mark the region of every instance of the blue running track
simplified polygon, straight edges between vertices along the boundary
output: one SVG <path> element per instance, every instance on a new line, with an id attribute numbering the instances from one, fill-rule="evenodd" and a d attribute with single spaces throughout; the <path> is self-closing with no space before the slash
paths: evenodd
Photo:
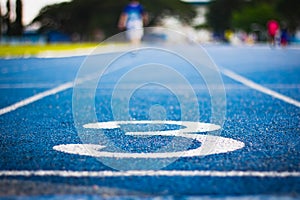
<path id="1" fill-rule="evenodd" d="M 114 106 L 122 105 L 123 98 L 114 93 L 116 84 L 125 78 L 124 75 L 135 71 L 129 59 L 139 59 L 140 55 L 146 64 L 152 57 L 151 51 L 144 57 L 137 52 L 118 58 L 121 65 L 104 74 L 93 92 L 93 109 L 87 102 L 92 97 L 85 95 L 74 97 L 73 83 L 81 66 L 85 62 L 86 56 L 59 58 L 22 58 L 0 59 L 0 198 L 49 199 L 91 199 L 106 198 L 110 199 L 131 198 L 185 198 L 202 197 L 206 199 L 296 199 L 300 198 L 300 48 L 271 49 L 267 46 L 237 47 L 222 45 L 208 45 L 204 48 L 220 70 L 221 78 L 224 84 L 225 98 L 223 102 L 216 102 L 225 105 L 225 110 L 214 110 L 224 114 L 223 125 L 213 120 L 211 94 L 206 85 L 205 79 L 183 61 L 177 61 L 167 55 L 161 58 L 161 62 L 170 61 L 172 68 L 187 79 L 196 94 L 199 111 L 199 116 L 195 121 L 219 125 L 220 129 L 190 133 L 196 135 L 211 135 L 217 138 L 229 138 L 225 146 L 233 147 L 235 142 L 242 145 L 233 150 L 226 150 L 216 142 L 208 149 L 213 152 L 205 156 L 203 152 L 198 155 L 161 158 L 159 153 L 179 153 L 185 151 L 191 152 L 205 143 L 195 137 L 175 136 L 165 136 L 160 134 L 184 129 L 187 125 L 176 122 L 194 120 L 192 115 L 185 120 L 181 104 L 186 104 L 187 113 L 195 112 L 188 101 L 193 97 L 176 94 L 171 90 L 158 84 L 144 85 L 134 90 L 128 103 L 129 119 L 136 121 L 145 121 L 139 124 L 135 123 L 119 124 L 119 128 L 112 125 L 105 125 L 102 129 L 86 128 L 89 121 L 88 111 L 93 110 L 98 122 L 122 121 L 122 110 Z M 79 90 L 89 91 L 87 80 L 77 80 Z M 170 85 L 180 91 L 186 90 L 178 82 L 170 80 Z M 130 135 L 130 132 L 148 133 L 152 131 L 158 135 L 140 136 Z M 100 150 L 99 145 L 104 134 L 109 141 Z M 83 150 L 85 143 L 97 145 L 94 149 Z M 176 123 L 155 123 L 151 124 L 150 120 L 166 120 Z M 113 54 L 100 54 L 99 59 L 106 59 Z M 126 85 L 117 92 L 125 92 L 131 85 Z M 121 150 L 120 156 L 108 157 L 113 153 Z M 94 155 L 102 151 L 107 153 L 103 157 Z M 212 85 L 214 91 L 220 90 L 220 85 Z M 75 110 L 74 100 L 80 103 Z M 225 151 L 220 153 L 214 152 L 218 148 Z M 121 156 L 133 154 L 130 159 Z M 146 159 L 137 157 L 146 153 Z M 142 77 L 152 76 L 145 72 Z M 151 72 L 157 75 L 161 72 Z"/>

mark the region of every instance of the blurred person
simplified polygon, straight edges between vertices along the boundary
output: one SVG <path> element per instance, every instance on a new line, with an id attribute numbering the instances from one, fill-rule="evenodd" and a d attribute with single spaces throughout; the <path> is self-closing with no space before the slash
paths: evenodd
<path id="1" fill-rule="evenodd" d="M 118 27 L 121 30 L 126 30 L 126 35 L 132 44 L 136 45 L 140 44 L 142 38 L 144 33 L 143 28 L 146 24 L 148 20 L 148 16 L 143 7 L 139 2 L 138 0 L 130 0 L 129 4 L 125 7 L 121 15 L 119 20 Z"/>
<path id="2" fill-rule="evenodd" d="M 287 24 L 283 24 L 281 29 L 280 36 L 280 42 L 281 46 L 286 47 L 288 44 L 289 37 L 288 33 L 288 29 L 286 25 Z"/>
<path id="3" fill-rule="evenodd" d="M 225 40 L 228 42 L 230 42 L 234 36 L 234 35 L 233 31 L 228 29 L 229 30 L 225 30 L 224 37 L 225 35 Z"/>
<path id="4" fill-rule="evenodd" d="M 273 46 L 277 45 L 276 44 L 276 36 L 278 36 L 279 29 L 279 25 L 277 21 L 275 20 L 271 20 L 269 21 L 268 21 L 267 25 L 268 33 L 270 40 L 270 44 Z"/>

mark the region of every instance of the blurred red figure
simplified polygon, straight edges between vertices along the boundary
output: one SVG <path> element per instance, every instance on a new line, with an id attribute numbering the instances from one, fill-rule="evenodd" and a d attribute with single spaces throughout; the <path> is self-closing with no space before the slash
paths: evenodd
<path id="1" fill-rule="evenodd" d="M 278 22 L 274 20 L 270 20 L 267 24 L 268 32 L 270 39 L 270 43 L 273 45 L 277 44 L 275 42 L 276 35 L 277 35 L 279 30 L 279 26 Z"/>

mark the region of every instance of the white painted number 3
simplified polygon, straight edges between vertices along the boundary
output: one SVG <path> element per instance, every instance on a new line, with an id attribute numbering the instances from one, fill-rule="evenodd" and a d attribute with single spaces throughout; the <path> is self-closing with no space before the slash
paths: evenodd
<path id="1" fill-rule="evenodd" d="M 195 140 L 201 143 L 200 147 L 193 149 L 175 152 L 164 152 L 142 153 L 118 152 L 114 152 L 100 151 L 105 148 L 105 146 L 96 144 L 67 144 L 54 146 L 53 149 L 61 152 L 80 155 L 96 157 L 125 158 L 174 158 L 187 157 L 204 156 L 223 153 L 231 152 L 242 148 L 246 145 L 243 142 L 232 139 L 219 136 L 195 134 L 201 132 L 206 132 L 219 130 L 221 127 L 217 125 L 206 123 L 182 121 L 113 121 L 109 122 L 102 122 L 86 124 L 82 127 L 89 129 L 115 129 L 120 128 L 120 125 L 136 125 L 140 124 L 177 125 L 184 127 L 178 130 L 157 131 L 145 132 L 126 132 L 125 135 L 138 136 L 162 136 L 171 137 L 169 136 L 183 137 Z"/>

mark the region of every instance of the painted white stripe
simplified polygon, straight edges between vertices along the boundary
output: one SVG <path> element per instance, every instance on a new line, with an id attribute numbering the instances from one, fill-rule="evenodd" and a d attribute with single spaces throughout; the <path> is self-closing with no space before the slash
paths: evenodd
<path id="1" fill-rule="evenodd" d="M 164 170 L 156 170 L 158 171 L 150 170 L 142 170 L 120 171 L 71 171 L 49 170 L 40 170 L 36 171 L 0 171 L 0 176 L 21 176 L 25 177 L 36 176 L 47 176 L 70 177 L 74 177 L 78 178 L 83 177 L 99 178 L 104 177 L 123 177 L 136 176 L 140 177 L 147 176 L 162 176 L 171 177 L 175 176 L 188 177 L 194 177 L 198 176 L 200 177 L 204 176 L 213 177 L 263 177 L 278 178 L 293 177 L 300 178 L 300 172 L 293 171 L 295 172 L 283 171 L 280 172 L 276 171 L 197 171 L 199 170 L 193 171 L 182 171 L 176 170 L 172 171 Z"/>
<path id="2" fill-rule="evenodd" d="M 31 97 L 25 99 L 21 101 L 7 107 L 0 109 L 0 116 L 7 113 L 11 112 L 17 109 L 32 103 L 44 98 L 48 96 L 50 96 L 66 90 L 72 88 L 73 88 L 74 84 L 80 84 L 86 81 L 88 81 L 93 79 L 97 76 L 94 75 L 93 76 L 89 76 L 82 78 L 77 79 L 75 82 L 69 81 L 71 82 L 67 82 L 52 89 L 42 92 Z"/>
<path id="3" fill-rule="evenodd" d="M 226 69 L 222 69 L 222 73 L 227 76 L 234 80 L 239 82 L 251 88 L 266 94 L 273 97 L 281 100 L 292 105 L 295 105 L 296 107 L 300 107 L 300 102 L 289 97 L 281 94 L 263 86 L 256 83 L 246 78 L 235 73 L 231 71 Z"/>
<path id="4" fill-rule="evenodd" d="M 54 84 L 56 83 L 25 83 L 17 84 L 19 83 L 14 84 L 15 83 L 11 84 L 0 84 L 0 89 L 25 89 L 42 88 L 51 88 L 55 87 L 58 83 Z"/>
<path id="5" fill-rule="evenodd" d="M 7 107 L 0 109 L 0 115 L 2 115 L 10 112 L 27 105 L 37 101 L 51 95 L 53 95 L 68 89 L 73 87 L 73 82 L 68 82 L 66 83 L 54 88 L 43 92 L 35 95 L 31 97 L 25 99 L 21 101 Z"/>
<path id="6" fill-rule="evenodd" d="M 0 89 L 22 89 L 43 88 L 51 88 L 55 86 L 60 83 L 49 83 L 45 82 L 43 83 L 22 83 L 20 84 L 16 83 L 4 84 L 0 84 Z M 216 90 L 224 88 L 224 87 L 228 90 L 235 90 L 250 89 L 247 86 L 239 84 L 229 84 L 219 85 L 215 84 L 217 85 L 210 85 L 210 88 Z M 284 89 L 286 90 L 291 89 L 300 89 L 300 84 L 264 84 L 264 87 L 266 87 L 274 89 Z M 121 89 L 127 90 L 130 89 L 135 88 L 136 84 L 123 84 L 125 85 L 118 87 Z M 208 89 L 206 85 L 202 84 L 196 84 L 198 85 L 193 85 L 193 88 L 196 89 L 200 90 L 204 90 L 206 91 Z M 175 84 L 170 84 L 169 83 L 170 87 L 175 87 L 179 89 L 177 90 L 186 90 L 187 86 Z M 107 84 L 100 87 L 103 89 L 111 89 L 114 85 Z M 163 90 L 165 90 L 160 88 L 148 86 L 147 89 Z"/>

